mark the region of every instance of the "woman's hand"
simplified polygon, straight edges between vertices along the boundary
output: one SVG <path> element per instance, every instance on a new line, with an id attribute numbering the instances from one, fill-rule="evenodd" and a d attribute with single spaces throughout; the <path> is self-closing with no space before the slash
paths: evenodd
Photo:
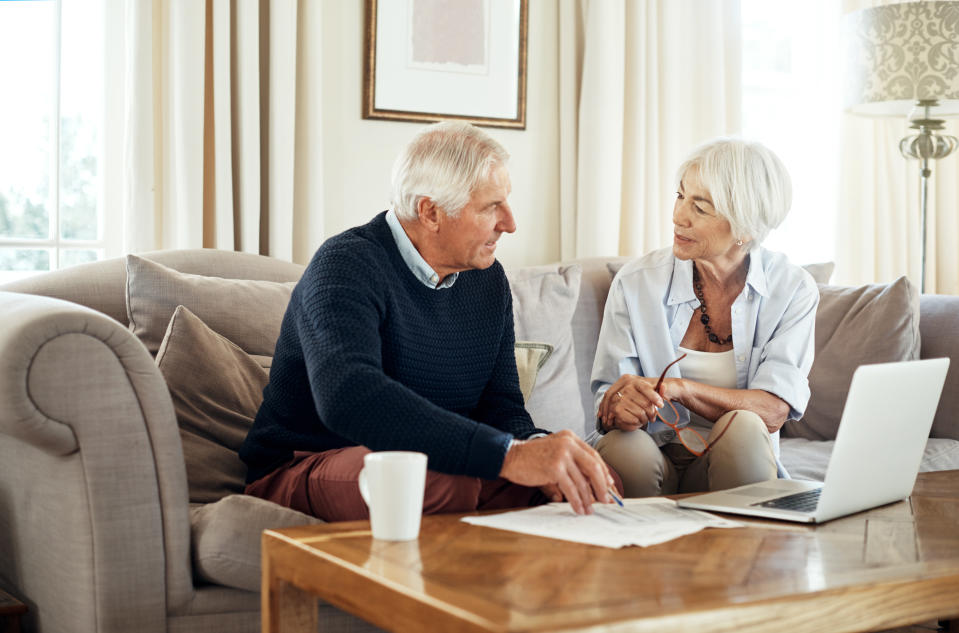
<path id="1" fill-rule="evenodd" d="M 607 390 L 597 412 L 603 427 L 606 431 L 617 429 L 624 431 L 633 431 L 644 427 L 655 418 L 657 411 L 665 405 L 666 381 L 660 388 L 663 393 L 655 392 L 656 378 L 647 378 L 635 375 L 624 374 Z"/>

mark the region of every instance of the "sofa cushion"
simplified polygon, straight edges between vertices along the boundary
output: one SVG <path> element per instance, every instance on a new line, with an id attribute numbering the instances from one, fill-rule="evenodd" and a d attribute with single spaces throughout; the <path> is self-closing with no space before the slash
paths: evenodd
<path id="1" fill-rule="evenodd" d="M 515 336 L 518 341 L 536 341 L 548 343 L 554 350 L 539 372 L 535 388 L 526 403 L 526 407 L 537 427 L 553 431 L 570 429 L 582 436 L 584 432 L 585 418 L 579 392 L 570 322 L 578 300 L 581 270 L 578 265 L 546 265 L 522 268 L 508 273 L 509 281 L 512 290 Z"/>
<path id="2" fill-rule="evenodd" d="M 808 264 L 802 266 L 806 271 L 810 273 L 814 280 L 818 284 L 828 284 L 832 276 L 835 266 L 835 262 L 823 262 Z"/>
<path id="3" fill-rule="evenodd" d="M 811 397 L 802 421 L 788 421 L 783 430 L 784 436 L 821 440 L 835 439 L 853 373 L 860 364 L 866 364 L 918 359 L 920 350 L 919 321 L 919 302 L 917 290 L 904 276 L 891 283 L 853 287 L 821 285 L 815 335 L 815 358 L 809 377 Z"/>
<path id="4" fill-rule="evenodd" d="M 214 503 L 192 506 L 190 512 L 192 553 L 194 573 L 197 579 L 219 585 L 259 592 L 261 585 L 261 557 L 260 553 L 261 535 L 262 530 L 323 523 L 321 520 L 265 500 L 246 495 L 230 495 Z"/>
<path id="5" fill-rule="evenodd" d="M 835 445 L 835 440 L 811 440 L 803 438 L 782 438 L 780 442 L 781 458 L 783 465 L 792 478 L 816 481 L 824 481 L 830 457 Z M 927 440 L 919 471 L 924 472 L 959 469 L 959 441 L 945 438 L 931 438 Z"/>
<path id="6" fill-rule="evenodd" d="M 256 361 L 229 340 L 207 327 L 200 319 L 184 306 L 177 306 L 155 360 L 165 379 L 172 398 L 179 426 L 187 472 L 190 502 L 212 502 L 232 493 L 244 492 L 246 468 L 237 453 L 251 425 L 262 400 L 262 392 L 268 380 L 267 374 Z"/>
<path id="7" fill-rule="evenodd" d="M 216 332 L 220 333 L 248 353 L 272 357 L 282 321 L 295 282 L 281 282 L 228 279 L 183 273 L 135 255 L 128 255 L 126 291 L 127 311 L 131 329 L 152 354 L 156 354 L 173 313 L 178 305 L 184 305 Z"/>

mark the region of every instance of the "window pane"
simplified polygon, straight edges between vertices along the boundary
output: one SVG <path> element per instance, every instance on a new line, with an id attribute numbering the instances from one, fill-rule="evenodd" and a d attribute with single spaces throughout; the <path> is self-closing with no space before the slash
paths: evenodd
<path id="1" fill-rule="evenodd" d="M 0 100 L 0 182 L 0 239 L 8 237 L 39 239 L 48 239 L 50 235 L 49 207 L 51 200 L 52 140 L 54 136 L 55 106 L 55 2 L 0 2 L 0 61 L 0 85 L 4 96 Z"/>
<path id="2" fill-rule="evenodd" d="M 50 270 L 51 257 L 49 250 L 43 249 L 11 248 L 0 248 L 0 283 L 10 281 L 28 276 L 35 273 Z"/>
<path id="3" fill-rule="evenodd" d="M 60 234 L 63 239 L 95 240 L 100 237 L 98 211 L 101 156 L 101 125 L 103 106 L 103 0 L 77 0 L 62 3 L 60 106 L 61 110 L 60 145 Z"/>
<path id="4" fill-rule="evenodd" d="M 60 268 L 62 268 L 95 261 L 102 259 L 103 255 L 102 251 L 95 249 L 64 249 L 61 254 Z"/>
<path id="5" fill-rule="evenodd" d="M 743 36 L 743 136 L 761 141 L 775 151 L 785 164 L 791 175 L 793 196 L 791 211 L 781 226 L 770 234 L 763 246 L 783 252 L 796 264 L 835 260 L 835 219 L 838 213 L 839 131 L 841 88 L 836 60 L 841 58 L 838 36 L 840 4 L 834 0 L 806 0 L 800 3 L 777 0 L 742 0 Z"/>

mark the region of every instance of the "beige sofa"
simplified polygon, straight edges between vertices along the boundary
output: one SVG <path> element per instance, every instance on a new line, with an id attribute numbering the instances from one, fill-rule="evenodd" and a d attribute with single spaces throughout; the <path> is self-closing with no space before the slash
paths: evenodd
<path id="1" fill-rule="evenodd" d="M 245 385 L 247 396 L 265 377 L 284 304 L 281 298 L 303 267 L 255 255 L 201 250 L 159 252 L 132 259 L 131 275 L 123 258 L 91 264 L 0 286 L 0 586 L 29 604 L 27 629 L 46 632 L 259 631 L 259 534 L 262 528 L 308 522 L 309 517 L 235 492 L 243 473 L 236 470 L 235 444 L 252 403 L 239 399 L 211 403 L 212 411 L 225 411 L 230 424 L 200 428 L 187 421 L 190 398 L 183 396 L 199 379 L 229 377 L 238 366 L 257 379 Z M 783 462 L 795 477 L 822 478 L 851 371 L 856 364 L 905 357 L 950 356 L 954 360 L 923 464 L 924 470 L 959 467 L 959 297 L 923 296 L 921 302 L 907 283 L 857 288 L 822 287 L 823 301 L 817 321 L 817 355 L 809 420 L 791 426 L 782 442 Z M 621 257 L 511 270 L 517 340 L 549 344 L 552 354 L 533 363 L 538 372 L 526 405 L 539 426 L 552 429 L 571 428 L 585 436 L 592 427 L 588 377 L 611 272 Z M 194 379 L 183 381 L 163 365 L 172 355 L 175 327 L 165 328 L 179 304 L 219 336 L 216 347 L 194 347 Z M 373 630 L 369 626 L 329 606 L 319 606 L 322 631 Z M 223 352 L 236 361 L 228 368 L 214 355 Z"/>

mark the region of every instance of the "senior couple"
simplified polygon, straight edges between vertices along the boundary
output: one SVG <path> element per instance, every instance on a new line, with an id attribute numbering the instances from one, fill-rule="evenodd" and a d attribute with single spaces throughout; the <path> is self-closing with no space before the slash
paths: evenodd
<path id="1" fill-rule="evenodd" d="M 529 506 L 564 499 L 576 513 L 590 514 L 594 503 L 611 503 L 610 491 L 639 496 L 720 489 L 785 475 L 778 463 L 778 430 L 786 420 L 800 418 L 809 398 L 807 375 L 813 360 L 813 328 L 819 293 L 810 276 L 783 256 L 761 248 L 761 242 L 786 216 L 791 200 L 790 178 L 778 158 L 762 145 L 724 138 L 696 149 L 678 170 L 673 245 L 627 263 L 612 280 L 590 384 L 596 398 L 596 432 L 585 441 L 569 430 L 551 434 L 535 427 L 524 406 L 517 374 L 510 288 L 495 252 L 501 235 L 515 231 L 505 149 L 484 132 L 466 123 L 446 122 L 424 127 L 401 152 L 392 169 L 392 207 L 365 224 L 330 238 L 319 248 L 293 292 L 282 325 L 263 402 L 239 455 L 248 466 L 247 492 L 329 521 L 367 518 L 357 481 L 366 453 L 383 450 L 420 451 L 428 456 L 424 514 Z"/>

